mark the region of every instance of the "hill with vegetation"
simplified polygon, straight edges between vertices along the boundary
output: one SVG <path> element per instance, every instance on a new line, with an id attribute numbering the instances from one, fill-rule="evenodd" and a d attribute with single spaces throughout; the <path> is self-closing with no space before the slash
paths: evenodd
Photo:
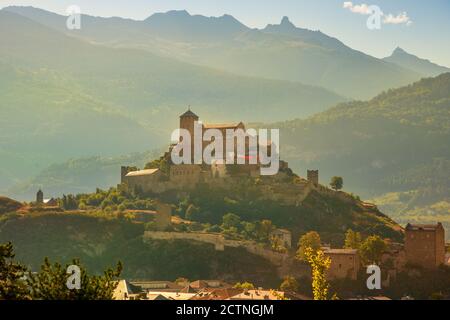
<path id="1" fill-rule="evenodd" d="M 11 212 L 2 216 L 0 220 L 0 242 L 12 241 L 16 248 L 17 258 L 32 268 L 37 268 L 44 257 L 49 257 L 52 261 L 67 262 L 72 258 L 80 258 L 91 272 L 98 272 L 120 259 L 125 266 L 124 277 L 132 278 L 174 279 L 181 276 L 191 279 L 200 278 L 219 278 L 234 281 L 251 281 L 263 285 L 279 284 L 274 266 L 262 258 L 252 255 L 239 248 L 226 248 L 224 252 L 216 252 L 213 246 L 187 241 L 143 241 L 144 231 L 155 231 L 155 223 L 138 220 L 136 213 L 156 209 L 159 202 L 171 204 L 174 217 L 173 224 L 165 231 L 221 233 L 227 239 L 253 241 L 279 252 L 286 252 L 287 248 L 277 245 L 270 236 L 277 227 L 291 230 L 294 250 L 301 235 L 313 230 L 319 232 L 324 243 L 330 243 L 334 246 L 343 246 L 345 230 L 352 229 L 364 235 L 377 235 L 397 241 L 403 241 L 403 231 L 397 224 L 374 207 L 368 207 L 355 196 L 322 187 L 310 190 L 301 201 L 282 201 L 266 197 L 267 187 L 286 192 L 308 186 L 299 177 L 292 175 L 278 182 L 271 179 L 241 178 L 228 185 L 199 185 L 191 191 L 180 192 L 170 191 L 157 196 L 123 188 L 98 189 L 93 193 L 66 195 L 58 199 L 61 210 L 43 207 L 27 206 L 19 212 Z"/>
<path id="2" fill-rule="evenodd" d="M 398 217 L 399 214 L 422 208 L 426 211 L 433 206 L 446 206 L 450 199 L 450 181 L 449 176 L 450 142 L 450 72 L 434 78 L 429 78 L 399 89 L 386 91 L 373 99 L 365 102 L 354 102 L 343 104 L 305 120 L 297 120 L 274 124 L 274 127 L 280 128 L 283 142 L 281 146 L 283 157 L 287 158 L 294 169 L 305 168 L 320 168 L 322 182 L 326 181 L 335 175 L 343 176 L 346 190 L 350 190 L 368 198 L 377 198 L 387 193 L 399 193 L 395 201 L 403 203 L 398 210 L 391 211 L 394 206 L 383 207 L 388 215 Z M 429 220 L 435 220 L 439 218 L 438 210 L 430 210 L 437 215 Z M 387 205 L 387 196 L 380 204 Z"/>
<path id="3" fill-rule="evenodd" d="M 9 198 L 0 196 L 0 214 L 4 214 L 6 213 L 13 212 L 19 209 L 23 206 L 23 204 L 19 202 Z"/>
<path id="4" fill-rule="evenodd" d="M 193 280 L 198 279 L 226 279 L 230 282 L 248 280 L 260 285 L 278 286 L 279 282 L 274 267 L 264 259 L 250 254 L 243 249 L 237 248 L 228 248 L 223 252 L 217 252 L 212 245 L 182 241 L 142 241 L 144 225 L 110 214 L 55 213 L 35 213 L 24 215 L 12 214 L 0 220 L 0 243 L 12 241 L 15 247 L 16 259 L 30 267 L 32 271 L 37 271 L 43 262 L 44 257 L 49 257 L 51 261 L 57 261 L 61 263 L 70 263 L 73 258 L 78 258 L 91 273 L 99 274 L 108 267 L 122 261 L 124 268 L 122 276 L 128 279 L 147 279 L 172 280 L 183 277 Z"/>

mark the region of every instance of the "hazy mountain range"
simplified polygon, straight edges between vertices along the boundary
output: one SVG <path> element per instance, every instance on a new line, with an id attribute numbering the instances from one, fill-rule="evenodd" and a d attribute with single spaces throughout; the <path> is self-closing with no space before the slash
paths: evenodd
<path id="1" fill-rule="evenodd" d="M 436 76 L 443 73 L 450 72 L 450 68 L 438 65 L 433 63 L 428 60 L 420 58 L 407 52 L 401 48 L 397 47 L 392 54 L 392 55 L 383 59 L 385 61 L 396 64 L 402 67 L 413 71 L 420 74 L 432 76 Z"/>
<path id="2" fill-rule="evenodd" d="M 324 89 L 293 82 L 247 77 L 198 66 L 138 49 L 120 49 L 91 43 L 82 39 L 71 37 L 20 15 L 0 10 L 0 90 L 2 97 L 0 101 L 0 156 L 2 160 L 0 190 L 37 172 L 50 164 L 74 157 L 93 155 L 111 156 L 129 152 L 153 149 L 169 143 L 170 134 L 178 125 L 178 117 L 191 103 L 204 120 L 253 120 L 266 121 L 296 117 L 302 117 L 327 108 L 345 98 Z"/>
<path id="3" fill-rule="evenodd" d="M 91 191 L 91 182 L 103 186 L 113 181 L 110 163 L 119 163 L 122 155 L 138 151 L 153 150 L 169 143 L 169 134 L 177 126 L 178 116 L 190 104 L 203 120 L 217 122 L 238 120 L 268 123 L 307 117 L 354 98 L 371 98 L 385 90 L 409 84 L 427 76 L 435 76 L 448 70 L 398 49 L 388 58 L 378 59 L 352 49 L 336 39 L 320 32 L 295 27 L 285 16 L 280 24 L 270 25 L 263 29 L 250 29 L 231 16 L 206 17 L 181 11 L 154 14 L 144 21 L 116 18 L 103 18 L 82 15 L 82 30 L 72 31 L 66 29 L 66 17 L 31 7 L 8 7 L 0 11 L 0 144 L 0 191 L 15 185 L 13 195 L 32 189 L 23 184 L 49 165 L 87 156 L 84 160 L 72 160 L 64 164 L 52 166 L 33 179 L 32 186 L 50 183 L 55 190 L 61 190 L 60 178 L 75 182 L 63 184 L 70 191 L 78 191 L 84 182 Z M 379 162 L 405 150 L 392 145 L 392 138 L 381 139 L 377 148 L 382 148 L 373 160 L 364 150 L 369 147 L 363 138 L 386 123 L 377 124 L 378 119 L 394 111 L 397 102 L 392 104 L 392 110 L 376 110 L 371 123 L 361 122 L 358 117 L 368 113 L 363 107 L 345 121 L 346 130 L 358 126 L 350 135 L 359 133 L 362 140 L 351 140 L 339 150 L 346 136 L 336 128 L 336 122 L 314 128 L 315 135 L 298 139 L 303 133 L 287 126 L 284 130 L 289 139 L 297 139 L 285 149 L 295 169 L 303 173 L 309 165 L 320 168 L 327 179 L 332 173 L 346 175 L 349 186 L 358 191 L 369 191 L 376 188 L 372 183 L 365 183 L 366 175 L 349 176 L 354 164 L 350 158 L 356 155 L 376 167 L 384 165 Z M 67 168 L 100 167 L 106 162 L 110 169 L 105 180 L 67 178 Z M 434 124 L 430 123 L 423 127 L 411 126 L 407 128 L 424 137 Z M 328 112 L 298 123 L 311 123 Z M 436 123 L 446 122 L 447 118 L 432 117 Z M 331 112 L 338 114 L 346 109 L 338 108 Z M 420 141 L 426 144 L 431 148 L 430 140 Z M 429 160 L 436 155 L 431 153 L 425 159 Z M 407 99 L 408 103 L 416 103 L 415 99 Z M 412 161 L 411 165 L 423 165 Z M 364 129 L 363 123 L 371 125 Z"/>
<path id="4" fill-rule="evenodd" d="M 249 28 L 230 15 L 219 17 L 207 17 L 199 15 L 191 15 L 185 11 L 170 11 L 166 13 L 157 13 L 142 21 L 117 18 L 102 18 L 82 15 L 82 30 L 70 31 L 66 28 L 66 17 L 30 7 L 9 7 L 4 10 L 22 15 L 49 27 L 69 35 L 112 46 L 144 49 L 151 52 L 185 61 L 247 76 L 293 81 L 311 85 L 320 86 L 349 98 L 365 99 L 370 98 L 384 90 L 413 82 L 424 76 L 431 76 L 436 74 L 421 73 L 411 68 L 406 68 L 401 64 L 387 62 L 352 49 L 336 39 L 320 32 L 296 27 L 285 16 L 279 25 L 269 25 L 262 30 Z"/>

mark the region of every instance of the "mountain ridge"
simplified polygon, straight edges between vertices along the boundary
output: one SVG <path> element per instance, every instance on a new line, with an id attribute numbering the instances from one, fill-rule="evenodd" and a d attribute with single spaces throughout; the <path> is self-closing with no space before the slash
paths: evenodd
<path id="1" fill-rule="evenodd" d="M 383 58 L 383 60 L 392 63 L 394 63 L 405 68 L 410 69 L 416 72 L 429 75 L 430 76 L 436 76 L 440 74 L 450 72 L 450 68 L 436 64 L 427 59 L 422 59 L 415 55 L 409 53 L 400 47 L 398 47 L 392 52 L 391 56 Z"/>
<path id="2" fill-rule="evenodd" d="M 84 21 L 83 28 L 70 34 L 113 46 L 140 48 L 163 56 L 167 56 L 191 63 L 206 66 L 240 75 L 270 79 L 293 81 L 305 84 L 323 87 L 342 96 L 360 99 L 370 98 L 382 91 L 394 87 L 399 87 L 420 79 L 422 75 L 399 66 L 376 58 L 359 51 L 351 49 L 340 41 L 321 32 L 297 28 L 285 17 L 280 25 L 270 25 L 264 29 L 250 29 L 231 16 L 227 15 L 218 18 L 192 15 L 185 11 L 172 11 L 168 13 L 157 13 L 142 21 L 123 21 L 115 25 L 111 19 L 83 16 Z M 3 10 L 16 12 L 44 24 L 49 23 L 30 8 L 12 7 Z M 65 24 L 61 20 L 57 26 L 53 22 L 50 26 L 66 33 Z M 284 25 L 289 32 L 280 32 Z"/>

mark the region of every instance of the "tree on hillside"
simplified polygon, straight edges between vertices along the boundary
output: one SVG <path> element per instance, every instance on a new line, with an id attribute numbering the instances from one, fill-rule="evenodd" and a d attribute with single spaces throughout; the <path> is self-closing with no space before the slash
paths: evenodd
<path id="1" fill-rule="evenodd" d="M 168 160 L 164 157 L 159 158 L 161 159 L 157 159 L 150 162 L 146 164 L 144 169 L 159 169 L 163 174 L 168 175 L 170 174 L 170 164 Z"/>
<path id="2" fill-rule="evenodd" d="M 27 268 L 14 261 L 15 253 L 14 255 L 13 246 L 10 242 L 5 244 L 0 244 L 0 300 L 25 300 L 31 299 L 26 282 L 24 278 L 27 273 Z"/>
<path id="3" fill-rule="evenodd" d="M 255 285 L 249 282 L 241 282 L 243 283 L 238 282 L 232 287 L 236 289 L 251 290 L 255 289 Z"/>
<path id="4" fill-rule="evenodd" d="M 64 210 L 74 210 L 78 209 L 78 202 L 75 196 L 70 194 L 68 195 L 63 195 L 62 199 L 60 199 L 59 204 Z"/>
<path id="5" fill-rule="evenodd" d="M 321 239 L 319 234 L 315 231 L 310 231 L 301 237 L 298 244 L 297 256 L 297 260 L 298 259 L 302 261 L 307 261 L 306 258 L 306 251 L 309 247 L 310 248 L 315 252 L 319 250 L 321 246 Z"/>
<path id="6" fill-rule="evenodd" d="M 256 223 L 256 229 L 257 237 L 259 241 L 268 241 L 270 237 L 271 234 L 275 228 L 271 220 L 266 219 Z"/>
<path id="7" fill-rule="evenodd" d="M 331 259 L 325 256 L 324 252 L 321 250 L 317 250 L 317 251 L 310 247 L 305 249 L 305 257 L 306 261 L 310 264 L 311 268 L 312 276 L 312 287 L 314 300 L 328 300 L 329 285 L 326 279 L 326 274 L 331 264 Z"/>
<path id="8" fill-rule="evenodd" d="M 333 190 L 337 191 L 342 189 L 343 187 L 343 178 L 341 177 L 336 176 L 331 179 L 330 186 L 331 186 Z"/>
<path id="9" fill-rule="evenodd" d="M 367 264 L 374 263 L 379 264 L 381 261 L 382 253 L 386 250 L 387 246 L 383 239 L 378 236 L 370 236 L 361 244 L 360 249 L 360 255 L 364 263 Z"/>
<path id="10" fill-rule="evenodd" d="M 232 213 L 227 213 L 229 214 L 224 215 L 222 219 L 223 221 L 222 226 L 224 229 L 239 228 L 241 223 L 241 218 L 238 216 Z"/>
<path id="11" fill-rule="evenodd" d="M 345 237 L 345 241 L 344 248 L 351 249 L 359 249 L 361 245 L 362 241 L 361 235 L 359 232 L 355 232 L 351 229 L 350 229 L 346 232 Z"/>
<path id="12" fill-rule="evenodd" d="M 28 282 L 30 287 L 32 298 L 38 300 L 112 300 L 114 291 L 117 285 L 117 282 L 122 270 L 122 264 L 119 262 L 115 270 L 111 269 L 107 269 L 102 276 L 92 276 L 88 275 L 87 270 L 82 266 L 78 260 L 74 260 L 72 266 L 78 266 L 80 270 L 80 289 L 69 289 L 67 284 L 70 274 L 67 273 L 69 265 L 63 266 L 58 263 L 53 264 L 46 258 L 40 270 L 37 274 L 31 274 Z"/>
<path id="13" fill-rule="evenodd" d="M 298 292 L 300 287 L 298 281 L 292 276 L 286 276 L 280 286 L 280 290 L 282 291 L 289 292 Z"/>
<path id="14" fill-rule="evenodd" d="M 190 204 L 187 208 L 186 210 L 185 217 L 188 220 L 194 221 L 199 220 L 200 209 L 196 206 L 194 204 Z"/>

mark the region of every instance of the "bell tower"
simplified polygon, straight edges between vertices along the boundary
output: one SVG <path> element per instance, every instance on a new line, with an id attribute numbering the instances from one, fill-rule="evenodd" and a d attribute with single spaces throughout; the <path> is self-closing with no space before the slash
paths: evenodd
<path id="1" fill-rule="evenodd" d="M 191 111 L 190 106 L 187 111 L 183 114 L 180 117 L 180 129 L 184 129 L 188 131 L 190 133 L 191 139 L 191 163 L 193 163 L 194 155 L 194 130 L 195 122 L 199 120 L 199 118 L 196 114 Z"/>

